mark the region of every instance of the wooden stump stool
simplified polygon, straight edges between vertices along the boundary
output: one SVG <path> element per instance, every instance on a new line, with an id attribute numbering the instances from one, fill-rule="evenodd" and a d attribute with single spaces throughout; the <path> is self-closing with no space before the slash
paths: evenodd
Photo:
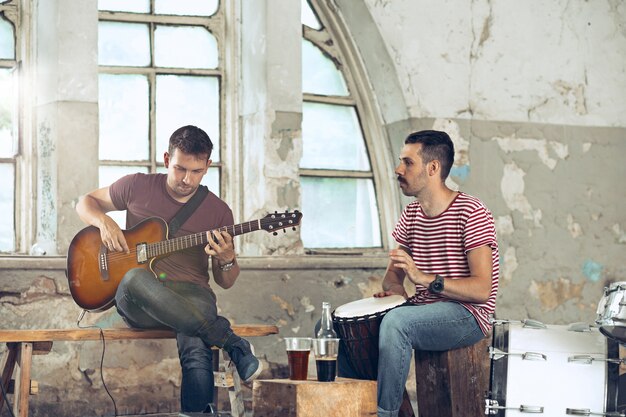
<path id="1" fill-rule="evenodd" d="M 485 400 L 489 385 L 490 364 L 489 349 L 491 342 L 491 337 L 487 337 L 471 346 L 447 351 L 415 351 L 415 364 L 417 388 L 417 404 L 419 417 L 438 417 L 442 416 L 453 417 L 479 416 L 484 415 Z"/>
<path id="2" fill-rule="evenodd" d="M 254 380 L 253 385 L 253 417 L 371 417 L 376 415 L 377 408 L 376 395 L 376 381 L 337 378 L 334 382 L 320 382 L 316 380 L 294 381 L 286 379 L 266 380 Z"/>

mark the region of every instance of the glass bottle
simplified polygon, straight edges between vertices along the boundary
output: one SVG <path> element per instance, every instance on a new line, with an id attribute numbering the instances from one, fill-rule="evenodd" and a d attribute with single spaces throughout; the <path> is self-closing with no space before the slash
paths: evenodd
<path id="1" fill-rule="evenodd" d="M 316 335 L 318 339 L 325 338 L 337 338 L 336 332 L 334 330 L 331 315 L 331 307 L 329 302 L 322 302 L 322 312 L 321 325 Z"/>

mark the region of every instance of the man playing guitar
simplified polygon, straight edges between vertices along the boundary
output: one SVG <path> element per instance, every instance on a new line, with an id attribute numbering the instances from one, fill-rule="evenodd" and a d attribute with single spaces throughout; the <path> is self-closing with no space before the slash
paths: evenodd
<path id="1" fill-rule="evenodd" d="M 225 290 L 233 286 L 240 272 L 236 259 L 233 238 L 228 232 L 216 229 L 233 224 L 233 215 L 227 204 L 209 191 L 200 201 L 199 205 L 174 233 L 173 237 L 214 230 L 206 245 L 194 246 L 159 259 L 150 265 L 151 269 L 134 268 L 125 273 L 115 292 L 114 299 L 117 310 L 130 326 L 141 328 L 170 328 L 176 331 L 179 356 L 182 369 L 181 410 L 190 412 L 207 410 L 213 398 L 213 376 L 211 345 L 225 349 L 233 361 L 242 380 L 249 382 L 260 374 L 262 367 L 247 341 L 234 334 L 227 319 L 217 314 L 216 297 L 209 284 L 209 256 L 214 281 Z M 117 210 L 127 210 L 127 227 L 132 228 L 149 217 L 159 217 L 169 223 L 184 205 L 203 187 L 200 183 L 211 163 L 212 141 L 203 130 L 194 126 L 183 126 L 170 136 L 168 151 L 163 155 L 167 174 L 133 174 L 125 176 L 109 186 L 92 191 L 79 200 L 76 209 L 82 221 L 99 229 L 103 249 L 109 258 L 129 256 L 132 251 L 122 230 L 106 212 Z"/>

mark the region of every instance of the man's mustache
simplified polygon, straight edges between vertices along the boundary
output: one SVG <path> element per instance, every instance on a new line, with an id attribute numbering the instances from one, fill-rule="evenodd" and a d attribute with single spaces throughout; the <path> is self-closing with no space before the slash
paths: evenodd
<path id="1" fill-rule="evenodd" d="M 406 179 L 405 181 L 404 177 L 400 176 L 397 176 L 397 181 L 402 183 L 406 183 Z"/>

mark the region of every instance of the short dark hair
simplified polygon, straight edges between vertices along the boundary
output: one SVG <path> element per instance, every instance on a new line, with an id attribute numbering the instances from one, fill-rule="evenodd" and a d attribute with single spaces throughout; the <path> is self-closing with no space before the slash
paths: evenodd
<path id="1" fill-rule="evenodd" d="M 213 149 L 213 144 L 207 133 L 203 130 L 195 126 L 188 125 L 179 128 L 171 134 L 169 141 L 169 146 L 168 151 L 170 155 L 173 155 L 174 150 L 177 149 L 185 153 L 193 155 L 198 155 L 207 154 L 207 161 L 210 157 Z"/>
<path id="2" fill-rule="evenodd" d="M 445 180 L 448 176 L 454 161 L 454 145 L 450 137 L 446 132 L 433 130 L 425 130 L 412 133 L 405 139 L 405 144 L 413 144 L 417 143 L 422 144 L 421 155 L 424 164 L 428 163 L 434 160 L 438 160 L 441 165 L 441 179 Z"/>

